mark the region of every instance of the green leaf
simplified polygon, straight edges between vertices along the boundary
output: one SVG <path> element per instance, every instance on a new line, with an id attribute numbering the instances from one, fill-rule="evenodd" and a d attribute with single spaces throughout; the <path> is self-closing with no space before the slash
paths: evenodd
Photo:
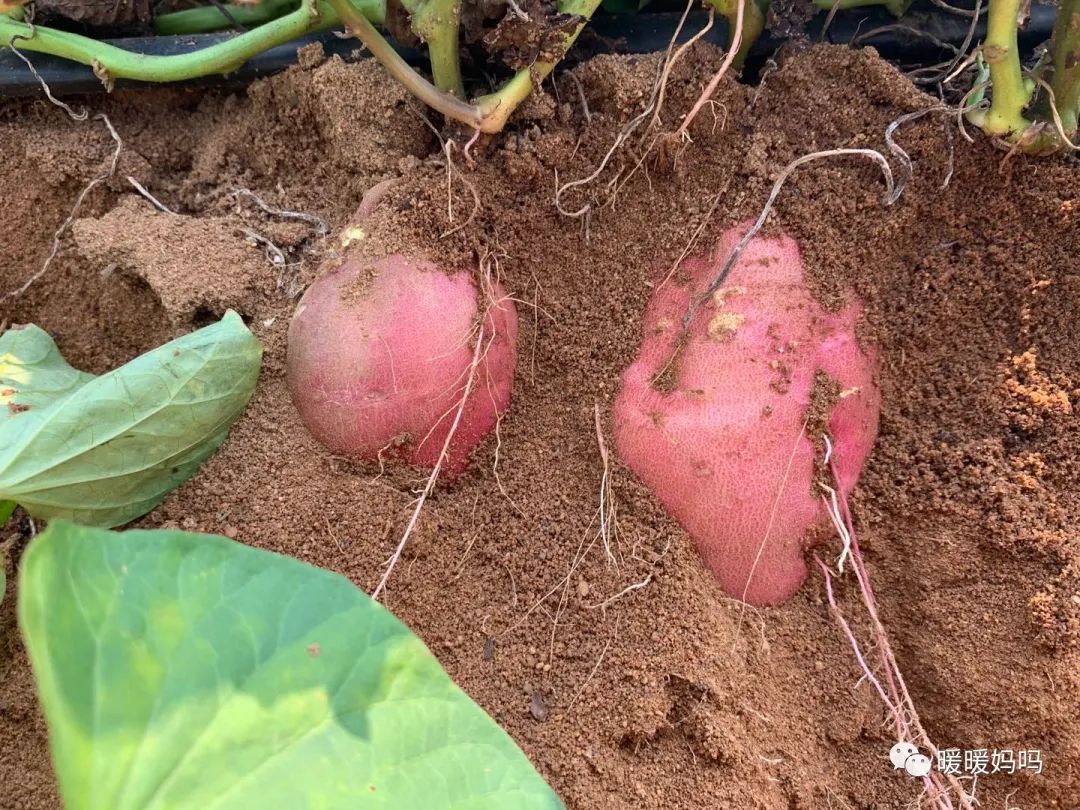
<path id="1" fill-rule="evenodd" d="M 47 407 L 33 407 L 0 424 L 0 500 L 14 500 L 35 517 L 48 519 L 60 517 L 98 526 L 116 526 L 143 515 L 159 504 L 168 492 L 190 477 L 219 446 L 253 392 L 260 366 L 261 347 L 237 314 L 229 310 L 221 321 L 161 346 L 108 373 L 87 380 Z M 61 378 L 55 363 L 49 365 L 51 380 Z"/>
<path id="2" fill-rule="evenodd" d="M 10 502 L 0 501 L 0 529 L 5 525 L 10 518 L 16 507 L 16 503 Z M 3 599 L 6 591 L 6 555 L 0 549 L 0 603 Z"/>
<path id="3" fill-rule="evenodd" d="M 108 532 L 55 521 L 26 550 L 20 570 L 19 616 L 48 724 L 54 764 L 67 810 L 272 810 L 352 810 L 549 810 L 563 806 L 509 737 L 452 682 L 426 647 L 403 624 L 341 576 L 216 536 L 167 531 Z"/>
<path id="4" fill-rule="evenodd" d="M 30 410 L 46 407 L 93 379 L 93 375 L 80 372 L 66 363 L 49 334 L 33 324 L 9 329 L 0 336 L 0 425 Z"/>

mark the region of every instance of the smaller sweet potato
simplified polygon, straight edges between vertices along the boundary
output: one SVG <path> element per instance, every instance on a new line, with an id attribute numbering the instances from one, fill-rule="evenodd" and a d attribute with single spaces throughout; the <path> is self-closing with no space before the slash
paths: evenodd
<path id="1" fill-rule="evenodd" d="M 428 261 L 391 254 L 375 261 L 353 258 L 318 278 L 302 297 L 289 328 L 286 376 L 294 402 L 312 435 L 336 453 L 368 459 L 396 456 L 421 467 L 436 466 L 470 378 L 481 321 L 483 343 L 475 377 L 441 468 L 451 475 L 464 471 L 473 448 L 487 436 L 509 404 L 517 353 L 518 326 L 516 309 L 500 285 L 493 285 L 493 301 L 482 301 L 469 273 L 447 273 Z"/>

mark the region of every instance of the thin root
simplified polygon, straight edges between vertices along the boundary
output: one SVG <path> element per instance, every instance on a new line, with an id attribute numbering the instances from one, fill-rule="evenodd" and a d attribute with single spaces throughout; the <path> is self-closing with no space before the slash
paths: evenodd
<path id="1" fill-rule="evenodd" d="M 900 116 L 887 126 L 884 137 L 887 147 L 900 164 L 901 170 L 898 174 L 895 193 L 898 198 L 913 174 L 913 164 L 907 152 L 894 141 L 893 135 L 899 127 L 906 123 L 923 117 L 929 114 L 940 112 L 955 113 L 958 109 L 945 105 L 935 105 Z"/>
<path id="2" fill-rule="evenodd" d="M 877 162 L 880 167 L 886 183 L 884 202 L 887 206 L 895 203 L 899 196 L 888 160 L 877 150 L 862 148 L 839 148 L 811 153 L 795 159 L 785 167 L 775 181 L 769 196 L 757 219 L 731 252 L 707 289 L 693 301 L 684 317 L 682 333 L 685 337 L 695 313 L 701 304 L 709 300 L 726 279 L 744 249 L 763 226 L 781 189 L 789 176 L 800 166 L 819 159 L 842 156 L 860 156 L 869 158 Z"/>
<path id="3" fill-rule="evenodd" d="M 618 635 L 619 625 L 621 617 L 617 617 L 615 623 L 614 631 L 605 644 L 595 664 L 589 674 L 575 693 L 567 705 L 565 711 L 570 710 L 587 687 L 599 669 L 612 643 L 617 639 Z"/>
<path id="4" fill-rule="evenodd" d="M 853 569 L 871 626 L 874 645 L 877 649 L 884 676 L 883 680 L 878 678 L 869 664 L 850 625 L 840 609 L 833 590 L 833 575 L 823 561 L 816 559 L 825 579 L 825 589 L 831 612 L 852 648 L 864 676 L 874 687 L 891 716 L 898 741 L 916 742 L 928 751 L 932 758 L 936 757 L 937 750 L 921 723 L 902 674 L 897 664 L 886 632 L 877 612 L 876 602 L 854 528 L 852 516 L 845 498 L 839 497 L 836 518 L 842 518 Z M 950 794 L 954 794 L 963 810 L 973 810 L 974 798 L 954 776 L 934 771 L 923 778 L 924 792 L 939 810 L 950 810 L 954 807 Z M 839 483 L 835 453 L 828 464 L 838 489 Z"/>
<path id="5" fill-rule="evenodd" d="M 115 148 L 107 170 L 90 181 L 79 193 L 67 217 L 54 233 L 51 249 L 41 268 L 19 287 L 0 296 L 0 302 L 19 297 L 35 283 L 45 275 L 58 255 L 65 235 L 76 218 L 83 203 L 92 190 L 115 175 L 124 144 L 106 113 L 96 113 L 94 118 L 104 123 L 115 144 Z M 24 62 L 41 85 L 49 101 L 64 110 L 73 121 L 82 122 L 88 120 L 89 114 L 86 110 L 77 112 L 66 103 L 55 98 L 47 84 L 26 56 L 15 47 L 15 42 L 21 37 L 14 37 L 8 47 Z"/>
<path id="6" fill-rule="evenodd" d="M 467 164 L 471 167 L 475 166 L 475 162 L 471 155 L 470 151 L 473 145 L 479 140 L 481 133 L 481 129 L 475 129 L 474 133 L 466 143 L 463 149 L 463 156 Z"/>
<path id="7" fill-rule="evenodd" d="M 709 223 L 720 201 L 730 185 L 731 181 L 729 177 L 715 197 L 708 212 L 688 241 L 683 250 L 671 266 L 656 289 L 662 288 L 669 281 L 683 261 L 690 253 L 704 229 Z"/>
<path id="8" fill-rule="evenodd" d="M 663 551 L 655 557 L 651 564 L 648 572 L 643 579 L 630 585 L 599 603 L 587 605 L 586 608 L 592 610 L 598 609 L 605 610 L 611 605 L 626 595 L 647 586 L 655 579 L 656 573 L 656 568 L 662 559 L 666 556 L 670 549 L 671 543 L 670 538 Z"/>
<path id="9" fill-rule="evenodd" d="M 1080 150 L 1080 144 L 1074 143 L 1067 135 L 1064 129 L 1063 122 L 1057 107 L 1055 94 L 1050 84 L 1040 77 L 1030 73 L 1029 74 L 1039 86 L 1047 92 L 1049 105 L 1053 122 L 1058 135 L 1063 145 L 1067 146 L 1070 150 Z"/>
<path id="10" fill-rule="evenodd" d="M 664 61 L 658 66 L 657 75 L 648 102 L 642 111 L 625 125 L 594 171 L 585 177 L 560 185 L 557 169 L 555 173 L 555 206 L 559 213 L 567 217 L 583 219 L 587 242 L 590 214 L 594 205 L 587 201 L 578 210 L 570 211 L 563 206 L 563 196 L 572 189 L 587 186 L 602 174 L 614 156 L 646 120 L 657 121 L 654 114 L 662 100 L 667 79 L 672 67 L 690 45 L 704 34 L 712 26 L 712 12 L 706 26 L 694 37 L 676 50 L 675 43 L 692 5 L 691 0 L 670 39 Z M 630 177 L 642 163 L 656 142 L 655 138 L 638 161 Z M 610 199 L 612 205 L 619 190 L 625 184 L 625 180 L 617 184 Z"/>
<path id="11" fill-rule="evenodd" d="M 575 85 L 585 120 L 589 124 L 593 118 L 581 82 L 574 72 L 570 71 L 566 75 Z"/>
<path id="12" fill-rule="evenodd" d="M 656 101 L 652 119 L 651 126 L 659 126 L 661 122 L 661 115 L 668 79 L 674 66 L 688 49 L 710 31 L 714 24 L 715 10 L 711 5 L 706 25 L 672 54 L 671 50 L 692 6 L 692 0 L 688 4 L 681 20 L 668 46 L 670 57 L 665 60 L 662 72 L 659 78 L 656 90 Z"/>
<path id="13" fill-rule="evenodd" d="M 779 505 L 785 491 L 793 464 L 806 431 L 809 420 L 808 415 L 797 437 L 782 476 L 779 482 L 763 537 L 751 566 L 741 597 L 741 606 L 733 642 L 733 646 L 738 642 L 747 606 L 746 598 L 754 575 L 766 548 L 779 509 Z"/>
<path id="14" fill-rule="evenodd" d="M 130 185 L 132 185 L 138 193 L 149 201 L 156 208 L 162 212 L 175 216 L 180 216 L 175 212 L 162 203 L 141 184 L 133 177 L 129 175 L 126 178 Z"/>
<path id="15" fill-rule="evenodd" d="M 447 210 L 449 223 L 454 221 L 452 181 L 455 174 L 466 187 L 472 196 L 474 204 L 469 216 L 464 222 L 440 234 L 440 239 L 444 239 L 465 228 L 473 221 L 482 207 L 481 199 L 474 184 L 455 165 L 452 158 L 452 151 L 455 146 L 453 139 L 444 139 L 439 131 L 422 112 L 414 111 L 434 134 L 440 143 L 446 160 L 447 176 Z M 467 161 L 472 165 L 472 161 L 468 151 L 479 137 L 481 130 L 477 129 L 472 137 L 465 147 L 464 154 Z"/>
<path id="16" fill-rule="evenodd" d="M 956 15 L 972 18 L 976 19 L 984 13 L 984 10 L 973 10 L 955 7 L 947 3 L 943 0 L 930 0 L 934 5 Z"/>
<path id="17" fill-rule="evenodd" d="M 719 69 L 713 77 L 676 132 L 676 138 L 689 138 L 688 130 L 692 122 L 698 113 L 712 96 L 720 82 L 734 60 L 742 44 L 745 4 L 754 0 L 736 0 L 737 4 L 735 25 L 729 48 Z"/>
<path id="18" fill-rule="evenodd" d="M 434 487 L 447 456 L 451 442 L 460 424 L 467 400 L 472 390 L 481 358 L 481 349 L 484 343 L 484 326 L 481 322 L 467 381 L 452 424 L 448 432 L 437 460 L 421 492 L 415 501 L 413 512 L 395 550 L 388 561 L 386 568 L 371 596 L 373 600 L 378 600 L 405 548 L 409 538 L 414 530 L 426 501 Z"/>
<path id="19" fill-rule="evenodd" d="M 618 568 L 618 563 L 612 549 L 613 541 L 617 541 L 618 536 L 617 517 L 617 512 L 610 481 L 610 469 L 609 458 L 603 434 L 601 416 L 599 403 L 594 403 L 594 419 L 597 441 L 602 462 L 603 468 L 601 479 L 599 497 L 599 515 L 600 533 L 607 558 L 614 565 Z"/>
<path id="20" fill-rule="evenodd" d="M 311 225 L 318 235 L 324 235 L 330 232 L 330 225 L 322 218 L 309 213 L 274 207 L 265 202 L 262 198 L 247 188 L 235 188 L 232 193 L 239 197 L 244 197 L 251 200 L 264 212 L 272 216 L 284 219 L 289 219 L 301 221 Z"/>

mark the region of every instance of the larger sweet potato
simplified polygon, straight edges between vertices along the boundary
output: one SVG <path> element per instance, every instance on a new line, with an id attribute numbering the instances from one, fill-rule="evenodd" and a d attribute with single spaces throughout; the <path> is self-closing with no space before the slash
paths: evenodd
<path id="1" fill-rule="evenodd" d="M 874 352 L 861 348 L 855 332 L 862 305 L 854 301 L 838 312 L 827 312 L 809 293 L 797 244 L 790 238 L 752 240 L 713 299 L 699 306 L 684 336 L 682 321 L 693 299 L 706 289 L 746 227 L 742 226 L 726 232 L 712 257 L 700 256 L 683 263 L 690 282 L 662 284 L 650 299 L 644 318 L 644 336 L 637 359 L 626 369 L 614 408 L 615 443 L 622 459 L 691 535 L 706 563 L 730 595 L 760 605 L 780 603 L 794 593 L 807 575 L 802 549 L 809 529 L 826 520 L 820 489 L 815 489 L 815 448 L 822 436 L 810 434 L 828 424 L 841 490 L 852 489 L 876 435 L 880 394 L 874 382 Z"/>

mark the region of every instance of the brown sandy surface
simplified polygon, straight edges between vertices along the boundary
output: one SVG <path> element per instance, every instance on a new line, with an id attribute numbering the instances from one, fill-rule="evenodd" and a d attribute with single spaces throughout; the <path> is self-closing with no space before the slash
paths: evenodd
<path id="1" fill-rule="evenodd" d="M 97 99 L 126 143 L 120 173 L 91 196 L 50 272 L 17 300 L 0 303 L 0 321 L 35 322 L 52 333 L 70 362 L 97 373 L 233 307 L 243 314 L 267 349 L 254 401 L 217 457 L 140 524 L 216 532 L 341 572 L 370 591 L 403 529 L 420 473 L 335 459 L 304 433 L 284 385 L 285 334 L 295 295 L 337 249 L 338 237 L 266 215 L 234 189 L 249 188 L 272 205 L 317 214 L 342 230 L 367 189 L 384 178 L 400 178 L 373 218 L 372 244 L 421 252 L 451 267 L 492 266 L 521 303 L 521 357 L 512 408 L 462 480 L 437 488 L 390 584 L 385 602 L 425 640 L 456 680 L 514 736 L 571 808 L 901 808 L 917 800 L 920 785 L 887 764 L 892 739 L 882 709 L 829 614 L 818 574 L 781 609 L 747 609 L 719 593 L 688 539 L 623 467 L 611 469 L 619 523 L 610 559 L 596 535 L 602 461 L 593 422 L 596 404 L 606 416 L 622 370 L 634 353 L 651 280 L 674 263 L 701 224 L 700 246 L 759 210 L 778 171 L 800 153 L 842 146 L 882 147 L 887 123 L 930 102 L 870 51 L 820 48 L 793 57 L 759 89 L 726 81 L 693 128 L 694 144 L 646 159 L 610 202 L 610 180 L 630 175 L 640 151 L 628 148 L 592 184 L 563 197 L 567 210 L 593 204 L 587 220 L 562 217 L 552 203 L 555 183 L 590 175 L 622 126 L 647 102 L 656 59 L 599 57 L 577 68 L 592 121 L 568 78 L 544 92 L 502 137 L 474 146 L 475 168 L 466 164 L 456 136 L 449 217 L 446 160 L 414 104 L 373 64 L 316 63 L 254 86 L 245 94 L 165 90 Z M 1080 406 L 1080 168 L 1064 159 L 1008 161 L 989 144 L 949 138 L 943 120 L 928 116 L 897 134 L 916 167 L 899 204 L 884 208 L 880 170 L 870 161 L 845 157 L 801 168 L 782 191 L 770 226 L 796 236 L 821 299 L 832 305 L 851 286 L 868 300 L 866 335 L 882 347 L 883 425 L 853 506 L 883 618 L 925 727 L 940 747 L 1041 749 L 1044 773 L 979 779 L 982 807 L 1073 808 L 1080 806 L 1080 462 L 1076 408 Z M 0 291 L 16 287 L 39 268 L 80 187 L 106 165 L 113 145 L 100 121 L 73 123 L 53 106 L 22 102 L 0 105 L 6 235 L 0 250 Z M 14 624 L 12 588 L 0 612 L 0 807 L 27 810 L 58 807 L 30 671 Z M 672 77 L 662 127 L 670 132 L 719 62 L 714 50 L 693 50 Z M 183 218 L 157 213 L 123 178 L 130 173 Z M 288 261 L 276 267 L 250 238 L 251 230 L 276 242 Z M 1 537 L 16 560 L 28 527 L 16 519 Z M 852 583 L 844 580 L 839 595 L 849 616 L 862 616 Z"/>

